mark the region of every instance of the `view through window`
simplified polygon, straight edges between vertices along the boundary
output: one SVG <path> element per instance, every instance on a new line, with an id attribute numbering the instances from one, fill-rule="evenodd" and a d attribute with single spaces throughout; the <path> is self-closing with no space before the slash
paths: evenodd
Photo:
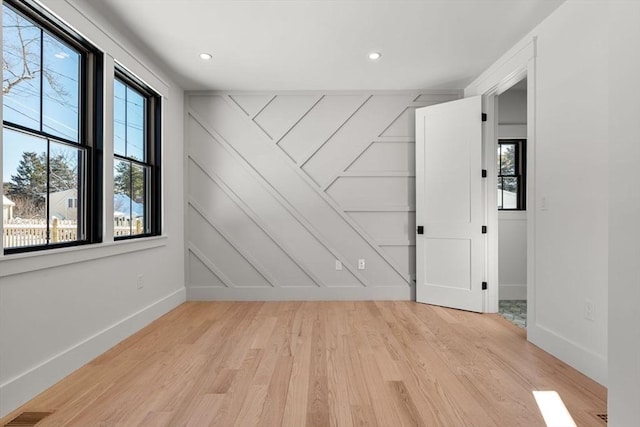
<path id="1" fill-rule="evenodd" d="M 89 53 L 70 36 L 62 33 L 52 24 L 50 29 L 43 18 L 3 1 L 3 245 L 5 250 L 15 248 L 45 248 L 50 246 L 88 241 L 90 237 L 88 195 L 93 192 L 88 186 L 89 162 L 93 154 L 87 140 L 87 122 L 91 115 L 86 106 L 86 86 L 85 75 Z"/>
<path id="2" fill-rule="evenodd" d="M 497 154 L 497 191 L 498 209 L 503 210 L 525 210 L 526 197 L 525 193 L 526 165 L 526 159 L 525 140 L 508 140 L 504 139 L 498 141 Z"/>

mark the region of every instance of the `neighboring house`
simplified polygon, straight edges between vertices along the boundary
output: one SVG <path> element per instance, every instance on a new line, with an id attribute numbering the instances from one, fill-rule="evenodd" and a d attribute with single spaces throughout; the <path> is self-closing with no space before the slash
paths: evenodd
<path id="1" fill-rule="evenodd" d="M 3 195 L 3 222 L 5 222 L 12 219 L 13 217 L 13 210 L 15 206 L 15 203 Z"/>
<path id="2" fill-rule="evenodd" d="M 49 194 L 50 206 L 50 217 L 55 217 L 62 220 L 77 220 L 78 210 L 77 202 L 78 203 L 77 189 L 71 189 Z"/>
<path id="3" fill-rule="evenodd" d="M 128 219 L 131 217 L 135 218 L 144 216 L 144 205 L 133 201 L 128 196 L 124 194 L 116 193 L 114 196 L 114 218 L 121 218 Z M 129 215 L 131 211 L 132 215 Z"/>

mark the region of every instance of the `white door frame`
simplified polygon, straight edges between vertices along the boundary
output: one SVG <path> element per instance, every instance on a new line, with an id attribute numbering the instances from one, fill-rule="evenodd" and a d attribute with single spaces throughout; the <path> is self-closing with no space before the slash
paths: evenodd
<path id="1" fill-rule="evenodd" d="M 521 42 L 521 48 L 511 56 L 501 59 L 473 82 L 465 90 L 465 96 L 485 95 L 485 110 L 488 114 L 488 119 L 484 127 L 483 143 L 485 166 L 487 170 L 487 224 L 488 228 L 487 239 L 487 271 L 488 291 L 485 296 L 485 312 L 494 313 L 498 311 L 499 299 L 498 250 L 498 226 L 497 195 L 495 189 L 497 185 L 496 166 L 497 120 L 497 106 L 496 97 L 527 76 L 527 187 L 526 191 L 527 221 L 527 326 L 535 324 L 535 230 L 537 205 L 535 194 L 536 173 L 535 162 L 536 137 L 535 132 L 535 105 L 536 37 L 530 40 Z"/>

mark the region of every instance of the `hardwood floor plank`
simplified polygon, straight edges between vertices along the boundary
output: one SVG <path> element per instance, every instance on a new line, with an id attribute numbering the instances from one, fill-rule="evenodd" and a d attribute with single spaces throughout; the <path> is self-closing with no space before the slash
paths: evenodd
<path id="1" fill-rule="evenodd" d="M 606 412 L 606 389 L 525 340 L 525 332 L 496 315 L 483 315 L 402 301 L 352 302 L 289 302 L 187 302 L 95 359 L 1 420 L 1 426 L 23 411 L 54 411 L 37 426 L 268 426 L 425 426 L 532 427 L 545 425 L 532 391 L 551 390 L 558 392 L 578 426 L 602 427 L 594 412 Z"/>

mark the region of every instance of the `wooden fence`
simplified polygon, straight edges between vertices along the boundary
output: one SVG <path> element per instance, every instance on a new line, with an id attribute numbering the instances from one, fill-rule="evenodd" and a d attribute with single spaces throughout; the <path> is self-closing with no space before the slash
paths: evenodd
<path id="1" fill-rule="evenodd" d="M 31 221 L 9 222 L 3 223 L 3 247 L 8 248 L 30 246 L 43 245 L 48 243 L 56 243 L 72 242 L 78 240 L 78 227 L 76 221 L 64 221 L 54 218 L 49 225 L 50 238 L 50 242 L 47 237 L 47 224 L 43 221 L 35 220 Z M 129 219 L 114 219 L 114 236 L 117 237 L 143 233 L 143 224 L 140 218 L 134 220 L 133 226 Z"/>

